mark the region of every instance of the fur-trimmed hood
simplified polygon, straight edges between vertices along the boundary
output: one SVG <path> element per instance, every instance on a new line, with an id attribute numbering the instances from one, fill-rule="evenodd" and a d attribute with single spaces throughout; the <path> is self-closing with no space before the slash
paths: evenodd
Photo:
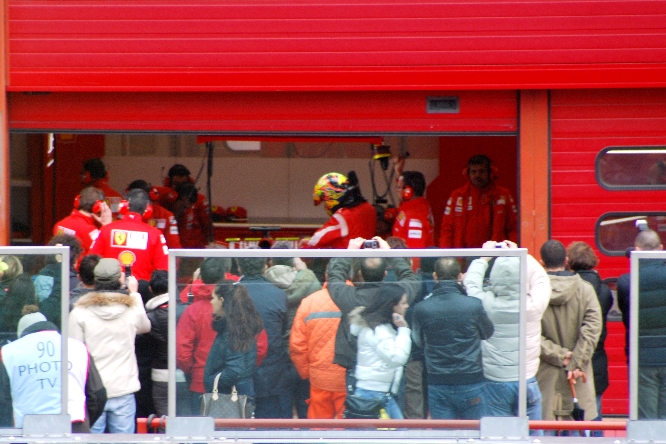
<path id="1" fill-rule="evenodd" d="M 101 292 L 93 291 L 81 297 L 76 303 L 74 307 L 86 308 L 90 310 L 102 319 L 114 319 L 119 317 L 129 308 L 135 304 L 134 298 L 122 291 L 103 291 Z"/>

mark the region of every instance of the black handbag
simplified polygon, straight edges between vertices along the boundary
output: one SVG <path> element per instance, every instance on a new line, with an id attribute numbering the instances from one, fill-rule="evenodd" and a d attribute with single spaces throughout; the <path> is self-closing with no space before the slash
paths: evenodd
<path id="1" fill-rule="evenodd" d="M 230 394 L 218 394 L 218 383 L 221 373 L 218 373 L 214 379 L 213 393 L 206 393 L 202 396 L 201 407 L 201 415 L 216 418 L 252 418 L 254 414 L 254 399 L 246 395 L 238 395 L 235 385 L 233 386 Z"/>
<path id="2" fill-rule="evenodd" d="M 385 408 L 383 399 L 370 399 L 361 397 L 357 395 L 348 394 L 345 400 L 345 409 L 343 413 L 343 418 L 350 419 L 380 419 L 381 410 Z"/>

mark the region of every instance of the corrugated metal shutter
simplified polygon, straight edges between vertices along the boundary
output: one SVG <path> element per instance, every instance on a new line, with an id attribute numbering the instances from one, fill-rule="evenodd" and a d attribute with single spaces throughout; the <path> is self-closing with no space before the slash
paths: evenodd
<path id="1" fill-rule="evenodd" d="M 515 91 L 406 92 L 354 92 L 210 93 L 67 93 L 34 94 L 14 93 L 9 94 L 10 126 L 11 130 L 76 131 L 155 131 L 239 134 L 342 134 L 432 133 L 511 133 L 517 130 L 517 96 Z M 456 113 L 431 114 L 425 110 L 428 96 L 454 96 L 459 98 L 460 111 Z"/>
<path id="2" fill-rule="evenodd" d="M 175 0 L 171 1 L 93 0 L 9 0 L 9 88 L 13 91 L 219 91 L 250 90 L 369 90 L 512 89 L 666 86 L 666 1 L 631 0 L 617 1 L 539 1 L 526 0 L 458 2 L 387 0 L 335 3 L 312 0 L 269 1 Z"/>
<path id="3" fill-rule="evenodd" d="M 595 158 L 603 148 L 617 146 L 666 145 L 666 89 L 646 89 L 642 90 L 610 90 L 552 91 L 551 98 L 551 229 L 553 238 L 561 240 L 565 245 L 576 240 L 581 240 L 595 246 L 595 224 L 602 214 L 610 212 L 630 212 L 660 211 L 655 206 L 655 201 L 662 198 L 663 191 L 610 191 L 602 188 L 597 182 L 595 175 Z M 601 263 L 603 277 L 617 276 L 627 271 L 628 265 L 626 258 L 603 256 Z"/>

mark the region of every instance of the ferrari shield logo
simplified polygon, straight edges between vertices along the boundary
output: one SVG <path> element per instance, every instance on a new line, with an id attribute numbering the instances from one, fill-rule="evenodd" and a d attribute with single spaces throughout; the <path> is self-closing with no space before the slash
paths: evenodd
<path id="1" fill-rule="evenodd" d="M 122 246 L 126 244 L 127 240 L 127 232 L 125 231 L 116 231 L 114 230 L 113 238 L 113 242 L 114 246 Z"/>

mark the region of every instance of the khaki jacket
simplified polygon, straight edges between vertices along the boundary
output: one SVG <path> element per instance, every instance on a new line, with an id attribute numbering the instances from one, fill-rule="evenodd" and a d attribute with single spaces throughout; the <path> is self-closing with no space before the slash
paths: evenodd
<path id="1" fill-rule="evenodd" d="M 571 391 L 567 379 L 566 371 L 578 368 L 584 371 L 588 377 L 586 383 L 579 379 L 576 385 L 579 406 L 585 410 L 585 420 L 591 420 L 597 417 L 593 373 L 591 359 L 602 329 L 602 321 L 601 312 L 594 288 L 578 276 L 567 272 L 558 272 L 550 275 L 552 293 L 549 305 L 542 318 L 541 361 L 537 374 L 537 378 L 543 399 L 543 420 L 551 420 L 560 418 L 567 419 L 573 407 Z M 574 352 L 568 366 L 563 366 L 564 357 L 568 351 Z"/>

